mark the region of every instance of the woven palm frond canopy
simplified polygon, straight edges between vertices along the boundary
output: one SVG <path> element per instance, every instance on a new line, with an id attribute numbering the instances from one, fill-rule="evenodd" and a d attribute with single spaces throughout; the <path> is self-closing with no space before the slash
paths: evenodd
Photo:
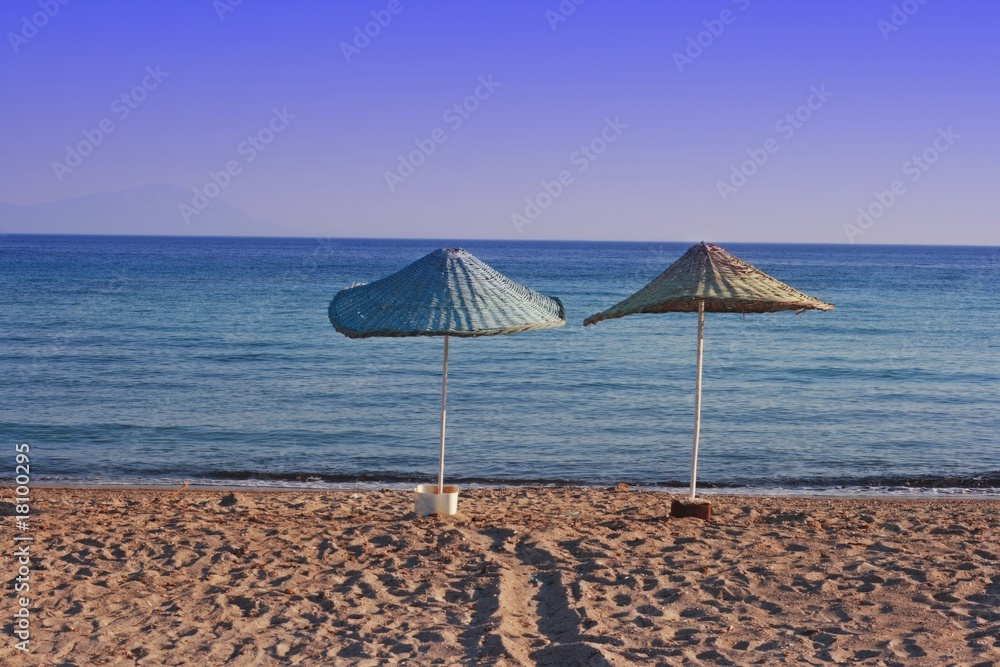
<path id="1" fill-rule="evenodd" d="M 584 319 L 585 326 L 605 320 L 643 313 L 698 312 L 698 322 L 693 443 L 689 503 L 675 503 L 671 511 L 679 516 L 701 516 L 708 519 L 707 509 L 694 508 L 700 426 L 704 320 L 704 312 L 761 313 L 784 311 L 833 310 L 834 306 L 804 294 L 766 274 L 715 245 L 702 242 L 694 246 L 642 289 L 610 308 Z"/>
<path id="2" fill-rule="evenodd" d="M 605 320 L 641 313 L 697 312 L 701 303 L 705 312 L 757 313 L 816 309 L 824 311 L 833 310 L 833 306 L 802 293 L 766 274 L 715 245 L 702 242 L 692 247 L 681 257 L 641 290 L 607 310 L 589 317 L 584 322 L 585 326 Z"/>
<path id="3" fill-rule="evenodd" d="M 464 250 L 459 248 L 436 250 L 398 272 L 369 284 L 352 287 L 338 293 L 329 306 L 329 318 L 336 330 L 351 338 L 421 336 L 438 336 L 443 335 L 465 337 L 506 334 L 565 325 L 565 312 L 561 301 L 543 295 L 507 278 Z"/>
<path id="4" fill-rule="evenodd" d="M 543 295 L 505 277 L 463 249 L 449 248 L 434 251 L 399 271 L 369 284 L 350 287 L 337 293 L 327 309 L 330 321 L 337 331 L 351 338 L 431 336 L 444 336 L 438 482 L 433 495 L 443 497 L 455 487 L 444 487 L 444 466 L 448 357 L 450 336 L 467 337 L 501 335 L 565 325 L 565 311 L 561 301 Z M 450 507 L 446 513 L 455 513 Z"/>

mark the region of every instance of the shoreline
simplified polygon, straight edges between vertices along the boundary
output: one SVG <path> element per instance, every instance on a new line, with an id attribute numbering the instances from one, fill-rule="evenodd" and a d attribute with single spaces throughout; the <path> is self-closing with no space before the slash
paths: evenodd
<path id="1" fill-rule="evenodd" d="M 415 518 L 412 493 L 404 491 L 167 489 L 35 487 L 31 515 L 31 653 L 20 654 L 10 641 L 0 646 L 0 661 L 17 660 L 19 664 L 195 664 L 270 665 L 303 664 L 513 665 L 751 664 L 978 665 L 1000 663 L 1000 499 L 940 498 L 814 498 L 715 496 L 712 521 L 669 518 L 668 493 L 602 487 L 469 489 L 460 494 L 457 516 Z M 13 505 L 2 502 L 3 514 L 12 515 Z"/>
<path id="2" fill-rule="evenodd" d="M 1000 501 L 1000 488 L 990 487 L 975 488 L 957 487 L 887 487 L 881 490 L 873 490 L 870 486 L 824 488 L 807 490 L 783 487 L 720 487 L 699 488 L 697 497 L 803 499 L 862 499 L 965 500 Z M 409 492 L 420 482 L 402 483 L 359 482 L 355 485 L 346 483 L 326 486 L 310 486 L 308 482 L 296 486 L 254 485 L 242 485 L 226 483 L 171 482 L 162 484 L 125 482 L 118 484 L 103 482 L 70 484 L 59 482 L 34 481 L 32 487 L 37 488 L 70 490 L 74 489 L 171 491 L 183 488 L 189 490 L 242 492 L 335 493 L 343 492 L 364 493 L 379 491 Z M 614 489 L 615 483 L 576 484 L 466 484 L 458 481 L 461 491 L 511 489 L 553 490 L 562 489 Z M 687 496 L 687 487 L 634 484 L 625 484 L 631 491 L 659 493 L 675 496 Z"/>

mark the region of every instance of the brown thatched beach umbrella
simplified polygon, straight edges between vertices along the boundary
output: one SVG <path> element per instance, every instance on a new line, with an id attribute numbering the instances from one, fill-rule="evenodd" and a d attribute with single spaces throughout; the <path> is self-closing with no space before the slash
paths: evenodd
<path id="1" fill-rule="evenodd" d="M 832 310 L 833 306 L 802 293 L 766 274 L 715 245 L 702 242 L 694 246 L 656 278 L 636 293 L 612 307 L 585 319 L 585 326 L 605 320 L 643 313 L 698 312 L 698 328 L 694 426 L 689 503 L 675 503 L 672 511 L 676 514 L 708 517 L 708 506 L 695 507 L 697 463 L 700 423 L 704 312 L 759 313 L 783 311 Z"/>

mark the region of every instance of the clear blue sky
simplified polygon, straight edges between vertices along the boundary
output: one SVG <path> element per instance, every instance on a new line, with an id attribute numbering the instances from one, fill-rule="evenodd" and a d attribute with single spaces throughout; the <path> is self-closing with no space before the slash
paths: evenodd
<path id="1" fill-rule="evenodd" d="M 253 217 L 275 221 L 296 235 L 467 238 L 1000 244 L 997 204 L 1000 101 L 1000 3 L 907 0 L 658 2 L 627 0 L 469 2 L 416 0 L 266 2 L 262 0 L 180 0 L 168 3 L 71 0 L 6 0 L 0 8 L 0 91 L 0 202 L 27 205 L 151 184 L 201 189 L 231 161 L 239 169 L 219 195 Z M 115 128 L 69 172 L 52 165 L 59 161 L 107 118 Z M 418 150 L 417 141 L 435 148 L 411 174 L 398 158 Z M 354 38 L 374 16 L 386 22 L 368 42 Z M 260 151 L 243 142 L 253 134 L 269 140 L 268 124 L 280 129 Z M 274 120 L 274 108 L 294 116 Z M 872 216 L 859 224 L 859 206 Z"/>

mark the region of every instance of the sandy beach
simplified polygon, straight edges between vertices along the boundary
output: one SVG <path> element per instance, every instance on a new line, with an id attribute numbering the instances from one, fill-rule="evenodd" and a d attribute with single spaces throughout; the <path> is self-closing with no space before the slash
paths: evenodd
<path id="1" fill-rule="evenodd" d="M 12 593 L 5 594 L 5 629 L 0 661 L 4 665 L 379 665 L 746 665 L 751 664 L 1000 665 L 1000 500 L 805 499 L 717 496 L 712 521 L 668 518 L 670 495 L 622 488 L 486 489 L 463 492 L 457 517 L 414 518 L 411 493 L 398 491 L 344 492 L 253 492 L 35 488 L 31 515 L 30 654 L 18 652 L 11 630 Z M 4 545 L 12 545 L 13 506 L 4 502 Z M 7 557 L 8 581 L 17 566 Z"/>

